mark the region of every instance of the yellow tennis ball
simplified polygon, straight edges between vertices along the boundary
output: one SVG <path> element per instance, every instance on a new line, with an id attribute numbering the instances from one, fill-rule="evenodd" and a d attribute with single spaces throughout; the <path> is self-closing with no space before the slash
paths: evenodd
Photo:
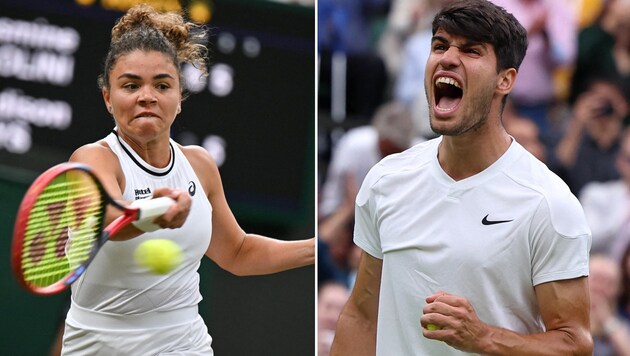
<path id="1" fill-rule="evenodd" d="M 427 324 L 426 329 L 429 330 L 433 331 L 434 330 L 439 330 L 440 328 L 440 327 L 434 324 Z"/>
<path id="2" fill-rule="evenodd" d="M 159 274 L 167 274 L 175 268 L 182 262 L 183 256 L 181 248 L 173 241 L 166 239 L 152 239 L 143 242 L 137 247 L 134 253 L 135 262 L 139 265 L 148 268 L 152 273 Z"/>

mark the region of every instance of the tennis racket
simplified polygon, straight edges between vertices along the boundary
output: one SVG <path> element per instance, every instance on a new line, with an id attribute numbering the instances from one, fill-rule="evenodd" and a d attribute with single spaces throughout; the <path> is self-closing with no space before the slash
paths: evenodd
<path id="1" fill-rule="evenodd" d="M 33 293 L 47 295 L 61 292 L 79 278 L 105 242 L 123 228 L 134 221 L 147 222 L 164 213 L 174 202 L 173 198 L 165 197 L 137 201 L 131 206 L 126 207 L 114 201 L 108 194 L 99 180 L 88 166 L 76 163 L 61 163 L 45 171 L 34 181 L 25 194 L 17 213 L 12 244 L 12 265 L 16 278 L 22 286 Z M 106 212 L 108 204 L 120 210 L 124 213 L 104 228 Z"/>

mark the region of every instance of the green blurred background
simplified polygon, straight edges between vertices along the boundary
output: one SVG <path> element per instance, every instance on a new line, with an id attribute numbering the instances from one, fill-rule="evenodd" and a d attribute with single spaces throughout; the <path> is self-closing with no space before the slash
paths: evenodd
<path id="1" fill-rule="evenodd" d="M 314 235 L 315 204 L 314 83 L 315 77 L 314 8 L 259 0 L 195 0 L 183 2 L 160 0 L 152 2 L 162 7 L 181 6 L 188 15 L 207 23 L 212 32 L 209 42 L 212 72 L 207 82 L 195 83 L 172 132 L 174 139 L 183 144 L 198 144 L 226 159 L 220 168 L 227 198 L 237 218 L 245 230 L 287 240 L 306 238 Z M 46 297 L 29 294 L 17 286 L 10 267 L 10 248 L 15 216 L 23 194 L 36 176 L 50 166 L 66 160 L 76 147 L 103 138 L 113 126 L 95 83 L 109 42 L 109 32 L 114 22 L 133 1 L 91 0 L 0 0 L 0 268 L 0 316 L 0 355 L 47 355 L 65 312 L 68 293 Z M 315 269 L 308 267 L 262 277 L 234 277 L 205 258 L 200 269 L 203 299 L 199 308 L 213 338 L 213 347 L 217 355 L 313 355 L 315 348 Z M 41 28 L 58 30 L 57 39 L 78 37 L 78 43 L 62 48 L 44 41 L 30 42 L 16 28 L 36 36 Z M 71 108 L 71 119 L 64 125 L 62 115 L 23 109 L 41 103 Z"/>

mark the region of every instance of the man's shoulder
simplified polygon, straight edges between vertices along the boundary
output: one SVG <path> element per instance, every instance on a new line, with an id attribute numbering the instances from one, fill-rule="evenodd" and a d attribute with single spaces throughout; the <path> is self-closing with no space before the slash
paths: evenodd
<path id="1" fill-rule="evenodd" d="M 512 180 L 525 189 L 537 192 L 554 206 L 559 205 L 565 205 L 558 203 L 577 202 L 577 199 L 568 186 L 558 175 L 549 169 L 547 165 L 537 159 L 532 155 L 528 153 L 518 156 L 520 157 L 512 167 L 506 173 Z"/>
<path id="2" fill-rule="evenodd" d="M 515 147 L 520 150 L 518 157 L 510 168 L 505 173 L 515 181 L 524 186 L 537 190 L 543 191 L 554 190 L 569 191 L 568 185 L 544 163 L 539 160 L 530 153 L 524 147 L 520 146 Z"/>
<path id="3" fill-rule="evenodd" d="M 543 163 L 532 157 L 531 158 L 523 160 L 518 169 L 513 170 L 512 178 L 519 183 L 526 189 L 533 191 L 540 196 L 540 201 L 539 208 L 543 215 L 548 217 L 557 232 L 565 236 L 574 236 L 590 234 L 582 208 L 577 198 L 571 191 L 566 183 Z"/>

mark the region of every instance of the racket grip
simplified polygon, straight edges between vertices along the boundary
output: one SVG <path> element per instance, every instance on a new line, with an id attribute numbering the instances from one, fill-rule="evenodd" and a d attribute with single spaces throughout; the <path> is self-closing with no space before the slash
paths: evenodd
<path id="1" fill-rule="evenodd" d="M 175 201 L 169 197 L 158 197 L 160 198 L 148 199 L 143 199 L 134 201 L 131 206 L 139 209 L 137 220 L 133 222 L 133 225 L 145 232 L 152 232 L 162 228 L 158 225 L 153 223 L 152 220 L 156 217 L 161 215 L 166 212 L 171 205 L 175 204 Z"/>

